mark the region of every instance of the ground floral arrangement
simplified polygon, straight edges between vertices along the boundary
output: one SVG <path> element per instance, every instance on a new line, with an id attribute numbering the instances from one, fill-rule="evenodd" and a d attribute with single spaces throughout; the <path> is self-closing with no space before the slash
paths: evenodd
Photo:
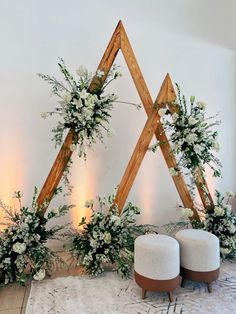
<path id="1" fill-rule="evenodd" d="M 140 209 L 129 202 L 119 215 L 117 206 L 113 202 L 113 197 L 109 197 L 107 202 L 103 197 L 103 199 L 98 196 L 99 210 L 95 210 L 93 207 L 93 201 L 88 202 L 87 206 L 91 208 L 92 214 L 89 222 L 86 222 L 86 218 L 83 218 L 79 225 L 84 228 L 75 233 L 70 251 L 79 265 L 83 265 L 88 272 L 89 273 L 96 276 L 104 272 L 104 265 L 114 264 L 116 271 L 124 277 L 129 277 L 133 263 L 134 242 L 136 237 L 147 232 L 147 227 L 135 225 L 136 217 L 134 217 L 140 213 Z"/>
<path id="2" fill-rule="evenodd" d="M 227 192 L 223 196 L 219 191 L 215 191 L 216 201 L 214 209 L 209 210 L 206 212 L 202 221 L 189 220 L 193 215 L 192 209 L 188 208 L 182 208 L 182 220 L 180 221 L 167 224 L 164 226 L 168 233 L 174 236 L 176 232 L 182 229 L 189 228 L 202 229 L 211 233 L 215 235 L 219 238 L 220 246 L 220 254 L 223 259 L 230 259 L 236 257 L 236 214 L 232 211 L 232 207 L 229 203 L 229 199 L 236 196 L 231 192 Z"/>
<path id="3" fill-rule="evenodd" d="M 66 213 L 71 207 L 71 206 L 66 205 L 59 207 L 55 210 L 49 211 L 44 219 L 39 217 L 40 210 L 47 206 L 46 202 L 39 208 L 36 202 L 37 190 L 36 188 L 35 190 L 31 207 L 24 207 L 21 201 L 22 197 L 22 193 L 18 191 L 14 193 L 14 197 L 19 200 L 19 209 L 14 210 L 0 201 L 0 206 L 4 212 L 6 221 L 6 223 L 1 223 L 5 228 L 0 234 L 0 283 L 5 285 L 12 282 L 16 282 L 20 284 L 25 284 L 26 281 L 30 279 L 41 280 L 45 277 L 45 275 L 55 268 L 56 264 L 64 264 L 64 262 L 50 249 L 45 245 L 47 240 L 52 239 L 60 239 L 60 233 L 65 230 L 66 225 L 57 225 L 47 229 L 47 223 L 53 219 L 60 217 Z M 54 195 L 58 194 L 56 190 Z"/>

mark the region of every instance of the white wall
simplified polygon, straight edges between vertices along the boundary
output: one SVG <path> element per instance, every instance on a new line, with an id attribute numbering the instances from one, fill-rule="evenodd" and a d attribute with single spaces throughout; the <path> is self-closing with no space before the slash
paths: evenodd
<path id="1" fill-rule="evenodd" d="M 224 166 L 222 180 L 209 180 L 212 192 L 215 186 L 223 191 L 228 189 L 236 191 L 236 171 L 235 118 L 236 114 L 235 91 L 235 23 L 234 14 L 236 7 L 235 1 L 202 1 L 178 0 L 120 1 L 40 0 L 5 1 L 0 0 L 0 33 L 1 43 L 0 74 L 0 148 L 0 197 L 11 204 L 11 192 L 17 189 L 25 191 L 25 203 L 29 204 L 34 185 L 41 187 L 55 158 L 57 152 L 50 141 L 51 136 L 50 131 L 53 126 L 53 120 L 41 120 L 40 112 L 50 110 L 57 100 L 49 96 L 49 87 L 36 76 L 37 72 L 58 76 L 57 57 L 63 57 L 70 68 L 75 69 L 81 64 L 86 66 L 91 70 L 95 70 L 118 20 L 122 20 L 149 88 L 154 99 L 166 73 L 169 72 L 174 82 L 178 82 L 187 96 L 193 94 L 208 104 L 207 110 L 210 115 L 219 111 L 222 122 L 220 129 L 221 159 Z M 117 105 L 110 124 L 117 131 L 115 136 L 107 141 L 107 149 L 100 145 L 89 156 L 86 164 L 81 159 L 75 163 L 73 169 L 72 183 L 75 187 L 74 192 L 68 202 L 76 204 L 76 209 L 70 213 L 66 219 L 73 220 L 75 224 L 84 212 L 83 204 L 85 200 L 99 194 L 109 194 L 119 182 L 146 118 L 144 111 L 137 111 L 124 105 Z M 155 155 L 147 153 L 129 197 L 129 199 L 143 208 L 140 222 L 161 224 L 178 218 L 177 204 L 180 200 L 171 180 L 160 152 Z M 138 96 L 122 56 L 119 55 L 117 61 L 122 67 L 123 77 L 113 85 L 113 89 L 119 96 L 121 100 L 139 102 Z"/>

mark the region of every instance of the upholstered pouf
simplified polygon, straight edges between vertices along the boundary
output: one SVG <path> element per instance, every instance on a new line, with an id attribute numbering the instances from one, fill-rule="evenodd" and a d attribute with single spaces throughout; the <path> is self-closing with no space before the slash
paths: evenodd
<path id="1" fill-rule="evenodd" d="M 165 235 L 153 234 L 141 235 L 135 240 L 134 259 L 134 269 L 135 281 L 142 289 L 142 297 L 144 300 L 147 291 L 168 292 L 170 303 L 172 300 L 172 292 L 179 284 L 179 273 L 180 269 L 179 254 L 179 244 L 175 239 Z"/>
<path id="2" fill-rule="evenodd" d="M 182 282 L 181 286 L 183 287 L 185 279 L 196 281 L 201 281 L 206 283 L 208 288 L 208 292 L 212 292 L 211 283 L 217 279 L 219 275 L 220 260 L 219 243 L 219 239 L 214 235 L 208 232 L 202 230 L 190 229 L 178 231 L 175 237 L 178 241 L 180 245 L 180 263 L 181 267 L 180 274 L 182 277 Z"/>

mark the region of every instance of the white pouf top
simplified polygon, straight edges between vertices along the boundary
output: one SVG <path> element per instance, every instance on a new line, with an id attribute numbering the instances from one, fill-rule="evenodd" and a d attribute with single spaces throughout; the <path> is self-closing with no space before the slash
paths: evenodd
<path id="1" fill-rule="evenodd" d="M 194 271 L 198 271 L 203 272 L 216 270 L 220 265 L 220 261 L 219 240 L 216 236 L 206 231 L 193 229 L 188 229 L 177 232 L 176 237 L 180 245 L 180 252 L 181 266 L 187 269 Z"/>
<path id="2" fill-rule="evenodd" d="M 147 278 L 159 280 L 167 280 L 172 279 L 179 275 L 180 268 L 179 253 L 179 244 L 175 239 L 165 235 L 153 234 L 149 234 L 140 236 L 135 240 L 134 261 L 134 268 L 137 273 Z"/>

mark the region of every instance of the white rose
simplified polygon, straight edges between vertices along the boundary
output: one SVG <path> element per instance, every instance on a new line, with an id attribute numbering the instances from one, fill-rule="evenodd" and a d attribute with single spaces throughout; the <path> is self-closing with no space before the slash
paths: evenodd
<path id="1" fill-rule="evenodd" d="M 84 89 L 79 93 L 80 95 L 80 97 L 81 99 L 85 99 L 91 94 L 87 93 L 86 89 Z"/>
<path id="2" fill-rule="evenodd" d="M 192 125 L 196 124 L 196 123 L 199 121 L 194 118 L 195 117 L 190 116 L 188 120 L 189 124 Z"/>
<path id="3" fill-rule="evenodd" d="M 109 232 L 105 232 L 103 237 L 104 241 L 106 244 L 110 244 L 111 242 L 111 234 Z"/>
<path id="4" fill-rule="evenodd" d="M 73 103 L 75 104 L 77 108 L 81 108 L 83 104 L 82 103 L 81 99 L 74 99 Z"/>
<path id="5" fill-rule="evenodd" d="M 185 140 L 190 144 L 192 144 L 198 140 L 198 138 L 196 134 L 193 134 L 191 133 L 187 135 Z"/>
<path id="6" fill-rule="evenodd" d="M 65 104 L 69 103 L 71 101 L 71 97 L 72 98 L 70 93 L 68 92 L 66 92 L 61 95 L 63 96 L 61 96 Z"/>
<path id="7" fill-rule="evenodd" d="M 76 69 L 76 73 L 78 76 L 82 76 L 87 75 L 87 70 L 84 66 L 80 66 Z"/>
<path id="8" fill-rule="evenodd" d="M 193 146 L 195 147 L 193 147 L 196 154 L 201 154 L 204 149 L 204 147 L 200 146 L 202 145 L 197 144 L 195 145 Z"/>
<path id="9" fill-rule="evenodd" d="M 215 207 L 214 210 L 215 215 L 218 216 L 223 216 L 225 213 L 224 209 L 221 207 Z"/>
<path id="10" fill-rule="evenodd" d="M 159 116 L 162 117 L 166 114 L 167 109 L 165 108 L 160 108 L 158 111 Z"/>
<path id="11" fill-rule="evenodd" d="M 13 244 L 12 249 L 13 251 L 19 254 L 21 254 L 25 252 L 26 248 L 26 247 L 25 243 L 23 243 L 17 242 Z"/>
<path id="12" fill-rule="evenodd" d="M 45 269 L 41 269 L 36 273 L 35 274 L 33 277 L 34 280 L 39 281 L 43 280 L 44 279 L 46 274 Z"/>
<path id="13" fill-rule="evenodd" d="M 182 208 L 181 212 L 184 217 L 184 218 L 188 218 L 193 216 L 193 212 L 191 208 Z"/>
<path id="14" fill-rule="evenodd" d="M 196 103 L 198 104 L 197 105 L 199 109 L 205 109 L 206 108 L 206 104 L 204 102 L 200 101 Z"/>

